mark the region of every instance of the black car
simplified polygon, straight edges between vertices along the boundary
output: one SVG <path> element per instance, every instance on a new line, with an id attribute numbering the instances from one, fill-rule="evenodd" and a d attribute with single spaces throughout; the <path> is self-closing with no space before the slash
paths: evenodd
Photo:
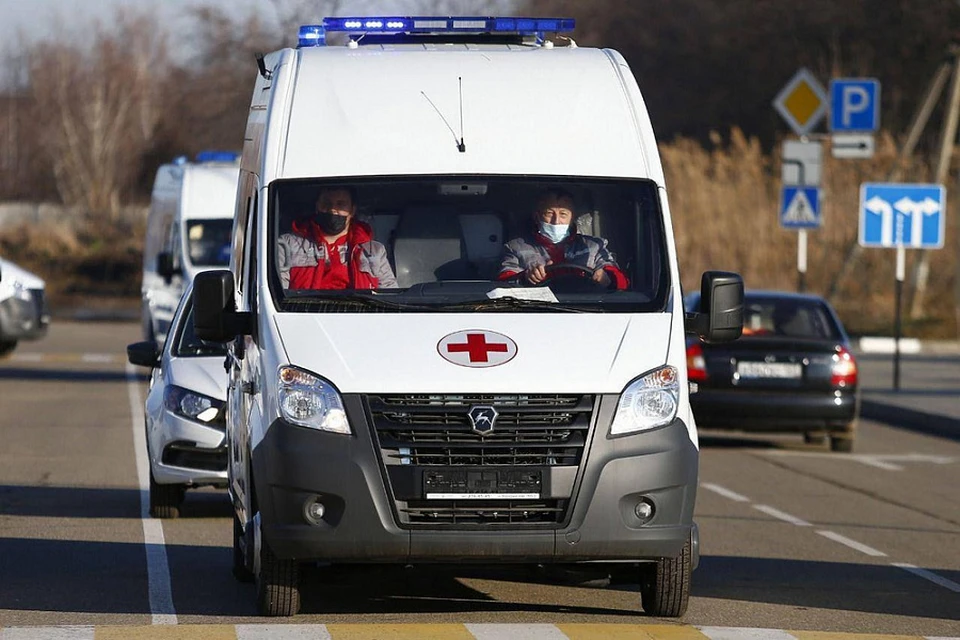
<path id="1" fill-rule="evenodd" d="M 851 352 L 849 340 L 839 319 L 830 305 L 820 296 L 770 291 L 754 291 L 745 293 L 743 336 L 728 344 L 707 344 L 694 337 L 687 340 L 687 362 L 689 379 L 697 391 L 690 396 L 697 427 L 753 431 L 802 433 L 808 443 L 822 443 L 829 437 L 831 451 L 852 452 L 859 407 L 857 364 Z M 699 292 L 685 299 L 688 311 L 699 307 Z"/>

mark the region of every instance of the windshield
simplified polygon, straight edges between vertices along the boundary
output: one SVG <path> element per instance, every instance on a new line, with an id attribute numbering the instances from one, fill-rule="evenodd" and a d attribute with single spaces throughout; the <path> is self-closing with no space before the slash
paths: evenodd
<path id="1" fill-rule="evenodd" d="M 569 312 L 632 311 L 663 311 L 669 282 L 662 220 L 656 185 L 647 180 L 527 178 L 476 176 L 418 177 L 369 180 L 323 181 L 276 181 L 270 187 L 271 286 L 280 310 L 298 312 L 339 311 L 565 311 Z"/>
<path id="2" fill-rule="evenodd" d="M 233 218 L 227 219 L 188 220 L 186 224 L 187 230 L 187 247 L 190 263 L 196 266 L 213 267 L 224 267 L 229 265 Z"/>
<path id="3" fill-rule="evenodd" d="M 840 340 L 841 336 L 838 327 L 824 304 L 813 300 L 767 297 L 752 298 L 748 296 L 745 300 L 743 337 L 815 339 Z"/>

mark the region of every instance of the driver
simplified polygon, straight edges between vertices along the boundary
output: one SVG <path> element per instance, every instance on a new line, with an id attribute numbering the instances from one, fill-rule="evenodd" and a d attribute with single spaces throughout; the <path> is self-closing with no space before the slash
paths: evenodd
<path id="1" fill-rule="evenodd" d="M 519 278 L 530 284 L 539 285 L 551 277 L 546 268 L 557 264 L 556 272 L 561 273 L 563 264 L 574 265 L 592 270 L 591 279 L 599 285 L 611 289 L 622 290 L 628 288 L 629 280 L 617 265 L 614 255 L 607 248 L 607 240 L 578 233 L 574 222 L 576 217 L 574 198 L 568 191 L 554 188 L 544 191 L 537 200 L 529 233 L 505 243 L 498 280 Z"/>

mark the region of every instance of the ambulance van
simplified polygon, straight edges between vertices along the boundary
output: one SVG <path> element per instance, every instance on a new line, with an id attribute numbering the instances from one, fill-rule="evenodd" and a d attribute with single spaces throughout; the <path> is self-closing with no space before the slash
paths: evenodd
<path id="1" fill-rule="evenodd" d="M 302 563 L 598 563 L 631 575 L 647 615 L 681 616 L 687 607 L 691 573 L 698 563 L 698 531 L 693 519 L 698 473 L 698 443 L 686 374 L 685 333 L 711 341 L 733 340 L 741 333 L 743 282 L 736 273 L 703 273 L 700 311 L 684 316 L 675 242 L 657 143 L 637 83 L 622 56 L 613 50 L 576 47 L 569 18 L 332 18 L 300 30 L 298 46 L 261 56 L 244 140 L 230 270 L 204 271 L 195 280 L 195 329 L 202 339 L 229 343 L 227 404 L 228 486 L 234 509 L 234 575 L 255 582 L 258 610 L 266 616 L 291 615 L 299 610 Z"/>
<path id="2" fill-rule="evenodd" d="M 198 154 L 193 162 L 181 157 L 158 168 L 153 186 L 144 247 L 142 285 L 142 331 L 144 339 L 163 343 L 184 289 L 200 270 L 229 266 L 230 243 L 239 171 L 239 155 L 233 152 L 205 151 Z"/>

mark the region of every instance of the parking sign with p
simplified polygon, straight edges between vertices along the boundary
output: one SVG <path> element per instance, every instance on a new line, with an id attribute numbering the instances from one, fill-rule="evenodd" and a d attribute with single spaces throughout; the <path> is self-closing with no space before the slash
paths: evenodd
<path id="1" fill-rule="evenodd" d="M 857 78 L 853 79 L 835 79 L 830 82 L 830 131 L 835 132 L 875 132 L 879 126 L 879 114 L 880 84 L 878 80 L 869 78 Z"/>

